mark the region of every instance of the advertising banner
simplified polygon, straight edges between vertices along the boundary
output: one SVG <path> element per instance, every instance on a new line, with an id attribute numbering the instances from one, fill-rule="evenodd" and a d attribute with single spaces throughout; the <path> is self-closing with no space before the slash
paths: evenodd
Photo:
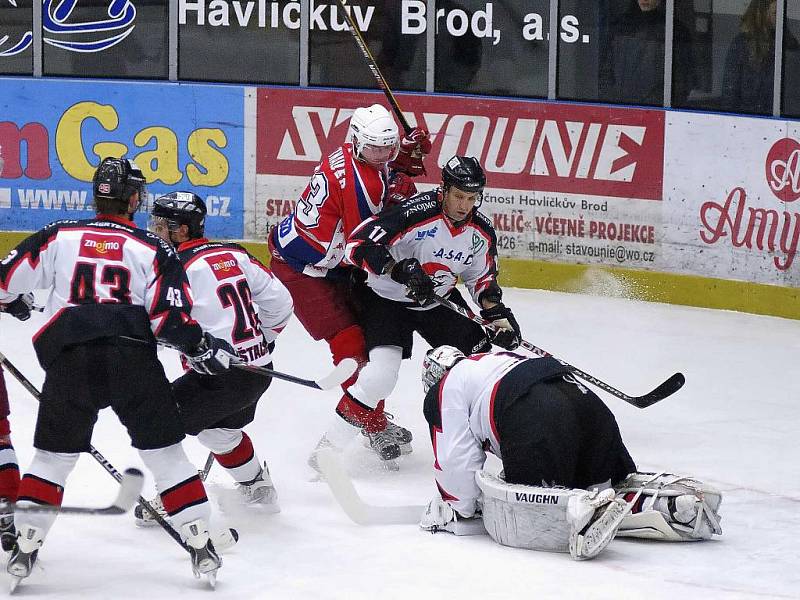
<path id="1" fill-rule="evenodd" d="M 244 88 L 236 86 L 212 86 L 180 84 L 4 79 L 0 99 L 0 230 L 35 230 L 54 220 L 85 218 L 93 216 L 91 181 L 95 168 L 104 156 L 124 156 L 135 161 L 149 182 L 145 211 L 154 197 L 170 191 L 182 190 L 193 191 L 203 197 L 208 205 L 207 234 L 211 237 L 240 239 L 243 235 L 244 137 Z M 146 226 L 146 214 L 139 213 L 135 219 L 139 225 Z"/>
<path id="2" fill-rule="evenodd" d="M 410 124 L 426 126 L 432 135 L 433 149 L 426 161 L 428 175 L 418 180 L 420 189 L 438 185 L 442 165 L 455 154 L 477 156 L 486 171 L 488 182 L 481 210 L 494 222 L 501 256 L 520 258 L 652 268 L 659 259 L 661 240 L 664 150 L 664 111 L 573 105 L 499 99 L 430 96 L 405 94 L 398 96 Z M 382 94 L 318 90 L 258 89 L 257 96 L 256 181 L 255 220 L 247 231 L 262 240 L 268 228 L 290 212 L 318 162 L 344 141 L 353 109 L 378 102 L 386 104 Z"/>
<path id="3" fill-rule="evenodd" d="M 668 271 L 794 287 L 800 285 L 797 253 L 800 234 L 800 123 L 765 119 L 676 113 L 667 116 L 665 188 L 665 218 L 668 243 L 663 246 L 664 266 Z"/>

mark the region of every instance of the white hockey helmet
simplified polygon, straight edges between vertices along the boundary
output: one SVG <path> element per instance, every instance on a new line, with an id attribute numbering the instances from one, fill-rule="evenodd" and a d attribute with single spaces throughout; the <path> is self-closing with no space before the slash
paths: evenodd
<path id="1" fill-rule="evenodd" d="M 368 107 L 361 107 L 355 110 L 351 118 L 347 139 L 352 143 L 355 158 L 377 166 L 382 167 L 396 158 L 399 150 L 399 134 L 397 125 L 388 110 L 381 105 L 375 104 Z"/>
<path id="2" fill-rule="evenodd" d="M 467 358 L 461 351 L 454 347 L 447 345 L 443 345 L 433 349 L 429 350 L 423 360 L 422 380 L 424 392 L 427 394 L 430 388 L 437 384 L 451 368 L 461 360 Z"/>

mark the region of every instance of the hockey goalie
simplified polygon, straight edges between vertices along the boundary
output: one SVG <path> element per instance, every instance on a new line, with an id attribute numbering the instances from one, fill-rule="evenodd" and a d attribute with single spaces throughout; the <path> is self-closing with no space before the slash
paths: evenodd
<path id="1" fill-rule="evenodd" d="M 578 383 L 563 364 L 551 358 L 531 358 L 508 352 L 475 355 L 468 358 L 454 347 L 442 346 L 428 352 L 423 362 L 424 412 L 430 428 L 435 460 L 434 469 L 439 494 L 430 502 L 419 525 L 426 531 L 447 531 L 461 535 L 485 531 L 498 543 L 514 547 L 556 552 L 569 552 L 576 561 L 596 557 L 616 535 L 670 541 L 703 540 L 722 533 L 719 512 L 721 492 L 695 479 L 667 473 L 640 473 L 624 444 L 614 415 L 593 392 Z M 503 461 L 503 472 L 497 476 L 483 470 L 487 449 Z"/>

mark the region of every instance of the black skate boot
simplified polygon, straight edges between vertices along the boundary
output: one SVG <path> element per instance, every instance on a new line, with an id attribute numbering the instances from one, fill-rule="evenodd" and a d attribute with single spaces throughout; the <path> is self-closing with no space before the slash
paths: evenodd
<path id="1" fill-rule="evenodd" d="M 247 504 L 262 505 L 267 512 L 279 513 L 280 509 L 278 502 L 277 492 L 271 479 L 266 463 L 265 462 L 258 476 L 251 481 L 247 482 L 238 482 L 235 484 L 240 493 L 243 495 Z"/>
<path id="2" fill-rule="evenodd" d="M 137 503 L 133 511 L 136 527 L 150 527 L 158 524 L 158 522 L 149 510 L 145 509 L 142 505 Z M 164 519 L 168 521 L 169 517 L 158 494 L 152 499 L 147 502 L 153 507 L 153 509 Z"/>
<path id="3" fill-rule="evenodd" d="M 413 450 L 411 443 L 413 439 L 412 433 L 405 428 L 396 424 L 392 421 L 393 417 L 390 413 L 384 413 L 387 418 L 387 424 L 385 432 L 398 446 L 402 455 L 410 454 Z M 372 443 L 366 430 L 361 429 L 364 437 L 364 447 L 372 447 Z"/>
<path id="4" fill-rule="evenodd" d="M 390 461 L 398 458 L 401 454 L 401 449 L 394 436 L 390 432 L 388 427 L 382 431 L 370 433 L 364 429 L 363 432 L 367 439 L 372 450 L 384 461 Z"/>
<path id="5" fill-rule="evenodd" d="M 0 515 L 0 544 L 4 552 L 10 552 L 13 548 L 16 538 L 16 529 L 14 523 L 14 518 L 13 511 Z"/>

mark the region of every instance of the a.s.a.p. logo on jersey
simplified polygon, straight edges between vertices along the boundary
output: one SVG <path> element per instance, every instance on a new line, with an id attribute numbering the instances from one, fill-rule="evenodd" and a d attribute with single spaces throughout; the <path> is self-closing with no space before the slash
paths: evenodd
<path id="1" fill-rule="evenodd" d="M 135 29 L 136 8 L 131 0 L 108 0 L 104 18 L 98 19 L 89 13 L 100 3 L 91 3 L 87 0 L 44 0 L 42 10 L 42 23 L 45 33 L 43 37 L 45 43 L 69 51 L 86 53 L 101 52 L 119 43 L 127 37 Z"/>
<path id="2" fill-rule="evenodd" d="M 80 244 L 79 256 L 90 258 L 99 258 L 108 260 L 119 261 L 123 260 L 123 247 L 126 240 L 125 237 L 86 233 L 82 236 Z"/>
<path id="3" fill-rule="evenodd" d="M 0 28 L 0 58 L 14 56 L 20 54 L 26 50 L 31 46 L 33 37 L 31 30 L 25 31 L 13 35 L 3 33 L 2 28 Z M 17 10 L 21 16 L 26 10 L 30 15 L 30 8 L 20 7 L 17 0 L 0 0 L 0 7 L 6 8 L 4 12 L 13 10 L 7 7 L 6 3 Z M 16 16 L 11 12 L 12 20 Z"/>

